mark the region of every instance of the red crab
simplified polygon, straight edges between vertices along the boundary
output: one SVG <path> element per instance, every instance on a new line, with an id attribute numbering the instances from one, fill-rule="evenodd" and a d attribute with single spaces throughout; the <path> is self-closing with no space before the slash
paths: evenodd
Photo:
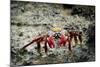
<path id="1" fill-rule="evenodd" d="M 80 43 L 82 43 L 82 32 L 72 31 L 70 31 L 70 32 L 62 34 L 61 32 L 59 36 L 57 33 L 53 34 L 54 35 L 47 35 L 49 34 L 39 36 L 31 41 L 31 42 L 27 44 L 23 47 L 21 48 L 24 49 L 33 43 L 35 43 L 36 41 L 37 45 L 36 43 L 37 47 L 37 50 L 39 54 L 41 51 L 41 43 L 44 43 L 45 54 L 46 53 L 48 52 L 48 46 L 47 46 L 48 44 L 51 49 L 54 48 L 55 48 L 55 39 L 57 36 L 58 42 L 58 46 L 59 48 L 66 45 L 68 46 L 69 51 L 72 51 L 71 46 L 72 46 L 71 41 L 72 43 L 72 39 L 73 37 L 76 44 L 77 44 L 79 39 Z M 55 35 L 56 34 L 56 37 Z"/>

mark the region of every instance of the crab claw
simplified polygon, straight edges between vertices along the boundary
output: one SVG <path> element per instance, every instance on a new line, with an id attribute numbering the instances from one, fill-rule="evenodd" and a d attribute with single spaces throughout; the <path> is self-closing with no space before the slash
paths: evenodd
<path id="1" fill-rule="evenodd" d="M 47 39 L 47 42 L 50 48 L 54 48 L 55 47 L 54 42 L 54 38 L 51 36 L 50 35 Z"/>
<path id="2" fill-rule="evenodd" d="M 66 40 L 66 36 L 62 35 L 61 34 L 60 40 L 59 38 L 58 45 L 59 47 L 64 46 L 65 46 L 67 38 Z"/>

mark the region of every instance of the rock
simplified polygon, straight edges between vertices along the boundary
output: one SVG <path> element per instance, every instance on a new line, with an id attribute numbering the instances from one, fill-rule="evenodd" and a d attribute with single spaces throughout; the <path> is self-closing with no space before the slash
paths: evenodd
<path id="1" fill-rule="evenodd" d="M 94 51 L 88 46 L 95 45 L 93 42 L 91 45 L 91 41 L 92 41 L 96 40 L 94 39 L 95 35 L 93 34 L 94 35 L 90 34 L 95 32 L 95 23 L 94 25 L 95 19 L 95 11 L 93 6 L 82 6 L 68 5 L 56 4 L 46 3 L 26 2 L 12 1 L 11 4 L 11 47 L 11 63 L 15 65 L 30 65 L 43 64 L 60 63 L 78 62 L 93 61 L 95 60 L 95 53 Z M 67 31 L 71 31 L 72 30 L 82 32 L 83 37 L 83 41 L 82 45 L 76 44 L 76 46 L 72 47 L 72 52 L 68 50 L 67 44 L 65 47 L 57 48 L 52 49 L 48 47 L 49 50 L 47 54 L 44 53 L 44 50 L 41 51 L 41 55 L 37 52 L 36 43 L 33 43 L 33 44 L 29 46 L 25 49 L 21 51 L 20 50 L 22 47 L 30 42 L 36 37 L 40 34 L 44 34 L 49 33 L 47 32 L 51 30 L 50 29 L 55 25 L 56 25 Z M 92 46 L 94 49 L 92 49 L 94 50 L 96 49 Z M 69 12 L 67 15 L 67 11 Z M 42 48 L 44 47 L 42 44 Z"/>

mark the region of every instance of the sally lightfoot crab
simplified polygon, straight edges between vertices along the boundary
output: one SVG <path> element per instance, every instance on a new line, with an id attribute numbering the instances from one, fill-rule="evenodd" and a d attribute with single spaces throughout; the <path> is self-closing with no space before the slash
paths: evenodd
<path id="1" fill-rule="evenodd" d="M 56 44 L 57 44 L 58 47 L 59 48 L 66 45 L 68 46 L 68 49 L 69 51 L 72 51 L 72 46 L 73 44 L 72 44 L 72 39 L 74 39 L 75 44 L 78 44 L 78 42 L 80 42 L 80 45 L 82 43 L 83 39 L 82 39 L 82 32 L 78 32 L 78 31 L 69 31 L 69 32 L 64 32 L 62 33 L 62 32 L 59 32 L 57 31 L 55 32 L 55 30 L 58 30 L 57 28 L 56 29 L 53 29 L 54 32 L 52 34 L 44 34 L 44 35 L 40 35 L 32 40 L 31 42 L 22 47 L 21 50 L 25 49 L 27 47 L 33 43 L 36 43 L 37 46 L 37 51 L 39 54 L 41 54 L 41 45 L 44 44 L 44 49 L 46 54 L 48 52 L 48 46 L 52 49 L 52 48 L 55 48 Z M 59 40 L 57 41 L 58 43 L 55 43 L 55 40 Z M 43 43 L 41 44 L 41 43 Z M 59 29 L 60 30 L 60 29 Z"/>

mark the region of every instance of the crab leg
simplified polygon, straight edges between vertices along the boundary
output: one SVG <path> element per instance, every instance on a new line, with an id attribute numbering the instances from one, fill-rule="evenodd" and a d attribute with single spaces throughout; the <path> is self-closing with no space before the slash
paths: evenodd
<path id="1" fill-rule="evenodd" d="M 68 47 L 69 51 L 73 51 L 71 49 L 71 43 L 69 41 Z"/>
<path id="2" fill-rule="evenodd" d="M 77 36 L 76 35 L 72 36 L 74 37 L 75 44 L 79 43 L 78 42 Z"/>
<path id="3" fill-rule="evenodd" d="M 37 52 L 40 53 L 41 51 L 41 47 L 40 42 L 37 42 Z"/>
<path id="4" fill-rule="evenodd" d="M 33 43 L 43 38 L 44 37 L 39 37 L 33 40 L 29 43 L 27 44 L 23 47 L 20 49 L 24 49 Z"/>
<path id="5" fill-rule="evenodd" d="M 45 47 L 44 45 L 45 53 L 49 52 L 48 51 L 47 44 L 47 41 L 45 41 Z"/>
<path id="6" fill-rule="evenodd" d="M 82 33 L 80 32 L 78 36 L 80 42 L 81 44 L 83 40 L 82 37 Z"/>

